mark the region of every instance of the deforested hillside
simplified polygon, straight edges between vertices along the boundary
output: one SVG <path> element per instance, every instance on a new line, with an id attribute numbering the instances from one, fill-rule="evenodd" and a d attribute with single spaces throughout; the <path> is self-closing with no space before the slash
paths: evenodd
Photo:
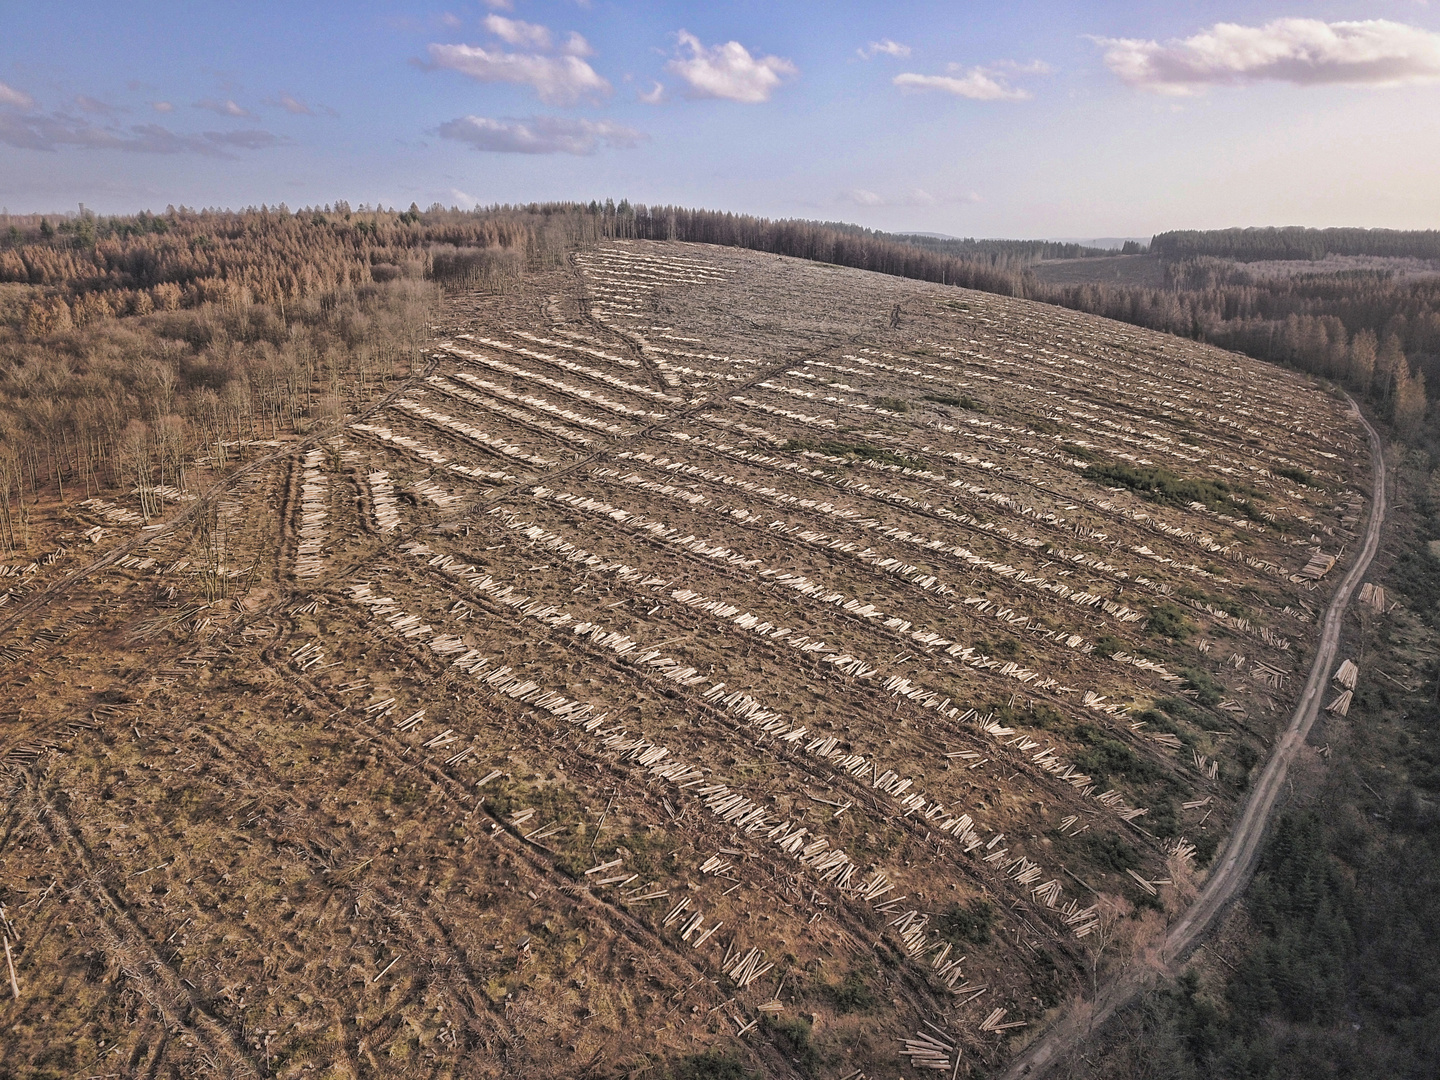
<path id="1" fill-rule="evenodd" d="M 171 1076 L 815 1076 L 989 1075 L 1061 1003 L 1096 984 L 1112 961 L 1150 946 L 1193 895 L 1301 687 L 1331 584 L 1343 570 L 1368 499 L 1369 451 L 1350 402 L 1301 376 L 1214 348 L 1023 300 L 711 245 L 606 239 L 502 289 L 449 293 L 416 363 L 365 395 L 330 387 L 334 413 L 305 431 L 222 431 L 178 483 L 129 483 L 32 505 L 27 544 L 0 577 L 0 751 L 9 767 L 0 845 L 0 899 L 17 994 L 0 1071 Z"/>

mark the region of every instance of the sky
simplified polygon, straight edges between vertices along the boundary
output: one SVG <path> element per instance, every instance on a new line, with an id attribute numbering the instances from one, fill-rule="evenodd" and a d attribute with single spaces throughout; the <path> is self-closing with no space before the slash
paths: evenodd
<path id="1" fill-rule="evenodd" d="M 1165 229 L 1268 225 L 1440 228 L 1440 6 L 1414 0 L 1200 3 L 1058 2 L 674 2 L 635 0 L 472 0 L 466 3 L 84 2 L 0 3 L 0 205 L 12 212 L 98 211 L 346 202 L 401 207 L 616 198 L 966 236 L 1051 237 L 1147 236 Z"/>

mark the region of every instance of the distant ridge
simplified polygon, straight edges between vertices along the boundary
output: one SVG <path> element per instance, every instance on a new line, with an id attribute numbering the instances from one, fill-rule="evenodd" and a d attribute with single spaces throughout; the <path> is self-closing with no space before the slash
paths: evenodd
<path id="1" fill-rule="evenodd" d="M 1088 247 L 1112 250 L 1117 250 L 1123 247 L 1125 243 L 1132 242 L 1148 246 L 1152 238 L 1148 236 L 1130 236 L 1126 237 L 1074 238 L 1070 237 L 1060 238 L 1053 237 L 1045 238 L 1051 242 L 1068 243 L 1073 243 Z"/>
<path id="2" fill-rule="evenodd" d="M 1106 250 L 1120 250 L 1128 241 L 1148 246 L 1151 238 L 1147 236 L 1081 238 L 1077 237 L 1045 237 L 1042 242 L 1051 243 L 1072 244 L 1087 248 Z M 927 231 L 902 231 L 891 234 L 898 237 L 916 237 L 929 239 L 950 241 L 965 239 L 956 235 Z"/>

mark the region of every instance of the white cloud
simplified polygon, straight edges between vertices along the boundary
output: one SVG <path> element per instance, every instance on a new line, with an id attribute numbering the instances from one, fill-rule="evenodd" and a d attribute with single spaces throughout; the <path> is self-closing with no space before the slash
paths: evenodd
<path id="1" fill-rule="evenodd" d="M 882 54 L 897 58 L 904 58 L 909 56 L 912 51 L 910 47 L 887 38 L 877 42 L 871 41 L 863 48 L 857 50 L 858 55 L 864 59 L 870 59 L 877 55 Z"/>
<path id="2" fill-rule="evenodd" d="M 208 110 L 221 115 L 238 118 L 249 118 L 252 114 L 232 100 L 219 101 L 212 99 L 204 99 L 193 104 L 195 108 Z"/>
<path id="3" fill-rule="evenodd" d="M 549 29 L 540 25 L 492 14 L 486 17 L 483 24 L 488 31 L 510 45 L 542 50 L 548 50 L 551 46 L 552 41 Z"/>
<path id="4" fill-rule="evenodd" d="M 1008 60 L 1002 60 L 994 63 L 988 70 L 1004 72 L 1019 75 L 1047 75 L 1052 73 L 1054 69 L 1046 62 L 1039 60 L 1032 60 L 1024 63 Z"/>
<path id="5" fill-rule="evenodd" d="M 549 116 L 532 117 L 527 119 L 497 119 L 467 115 L 440 125 L 440 137 L 465 143 L 477 150 L 501 153 L 544 154 L 564 153 L 582 156 L 594 154 L 601 146 L 616 148 L 631 148 L 644 138 L 639 131 L 608 121 L 591 121 Z"/>
<path id="6" fill-rule="evenodd" d="M 689 85 L 693 96 L 718 98 L 744 103 L 760 103 L 768 100 L 786 77 L 796 75 L 799 71 L 791 61 L 774 56 L 755 57 L 740 43 L 732 41 L 706 49 L 694 35 L 682 30 L 677 35 L 680 48 L 690 55 L 677 57 L 667 64 L 667 69 L 684 79 Z"/>
<path id="7" fill-rule="evenodd" d="M 885 196 L 866 189 L 852 189 L 841 193 L 840 199 L 863 207 L 926 207 L 944 204 L 975 203 L 983 201 L 977 193 L 971 192 L 951 194 L 938 197 L 923 189 L 917 187 L 896 196 Z"/>
<path id="8" fill-rule="evenodd" d="M 1092 38 L 1105 48 L 1104 63 L 1127 84 L 1164 94 L 1181 95 L 1196 93 L 1211 85 L 1235 85 L 1270 80 L 1302 85 L 1332 84 L 1383 87 L 1440 82 L 1440 33 L 1386 20 L 1373 20 L 1327 23 L 1317 19 L 1281 18 L 1255 28 L 1223 22 L 1189 38 L 1160 42 L 1138 39 Z"/>
<path id="9" fill-rule="evenodd" d="M 501 10 L 508 11 L 513 10 L 513 4 L 512 0 L 484 0 L 485 5 L 493 10 Z"/>
<path id="10" fill-rule="evenodd" d="M 52 152 L 65 147 L 167 155 L 188 153 L 225 158 L 233 157 L 231 150 L 258 150 L 274 146 L 283 141 L 270 132 L 259 130 L 181 134 L 155 124 L 135 125 L 124 131 L 56 113 L 48 116 L 0 114 L 0 142 L 19 148 Z"/>
<path id="11" fill-rule="evenodd" d="M 448 28 L 457 29 L 463 24 L 461 18 L 451 13 L 447 12 L 439 15 L 439 22 Z"/>
<path id="12" fill-rule="evenodd" d="M 270 103 L 293 115 L 313 115 L 313 109 L 302 101 L 287 93 L 281 93 Z"/>
<path id="13" fill-rule="evenodd" d="M 601 98 L 611 93 L 611 85 L 583 60 L 574 55 L 550 56 L 489 50 L 476 46 L 431 44 L 428 49 L 432 67 L 454 70 L 481 82 L 506 82 L 532 86 L 542 102 L 552 105 L 570 105 L 583 98 Z"/>
<path id="14" fill-rule="evenodd" d="M 0 82 L 0 104 L 26 108 L 33 106 L 34 102 L 30 95 Z"/>
<path id="15" fill-rule="evenodd" d="M 908 91 L 937 90 L 974 100 L 989 101 L 1018 101 L 1030 99 L 1033 95 L 1024 88 L 1012 86 L 1009 80 L 1011 74 L 1025 74 L 1048 73 L 1049 67 L 1038 61 L 1023 65 L 1006 61 L 987 67 L 973 67 L 967 70 L 957 64 L 948 64 L 946 75 L 926 75 L 915 73 L 901 73 L 892 80 L 895 86 Z"/>
<path id="16" fill-rule="evenodd" d="M 640 102 L 651 105 L 660 105 L 667 99 L 664 85 L 658 81 L 654 81 L 651 90 L 637 93 L 637 97 Z"/>
<path id="17" fill-rule="evenodd" d="M 571 31 L 559 51 L 576 56 L 588 56 L 593 55 L 594 51 L 585 38 L 576 31 Z"/>
<path id="18" fill-rule="evenodd" d="M 74 102 L 80 110 L 84 112 L 101 115 L 108 117 L 115 117 L 121 110 L 108 103 L 86 95 L 77 95 Z"/>
<path id="19" fill-rule="evenodd" d="M 455 188 L 449 188 L 448 194 L 452 204 L 466 210 L 473 210 L 479 203 L 477 199 L 462 190 Z"/>
<path id="20" fill-rule="evenodd" d="M 172 103 L 164 101 L 153 101 L 150 106 L 156 111 L 162 113 L 169 113 L 173 111 L 174 107 Z"/>

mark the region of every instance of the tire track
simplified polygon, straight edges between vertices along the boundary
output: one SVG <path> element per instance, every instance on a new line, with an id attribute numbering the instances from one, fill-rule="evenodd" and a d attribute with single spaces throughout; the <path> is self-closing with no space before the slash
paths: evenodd
<path id="1" fill-rule="evenodd" d="M 68 816 L 41 795 L 36 777 L 28 770 L 22 770 L 22 796 L 57 849 L 64 850 L 84 875 L 73 894 L 84 898 L 95 917 L 95 926 L 107 940 L 111 953 L 144 999 L 158 1011 L 170 1031 L 183 1031 L 210 1055 L 213 1070 L 227 1077 L 262 1076 L 262 1070 L 246 1052 L 230 1024 L 209 1010 L 198 992 L 190 990 L 121 901 L 103 882 L 104 873 Z"/>

